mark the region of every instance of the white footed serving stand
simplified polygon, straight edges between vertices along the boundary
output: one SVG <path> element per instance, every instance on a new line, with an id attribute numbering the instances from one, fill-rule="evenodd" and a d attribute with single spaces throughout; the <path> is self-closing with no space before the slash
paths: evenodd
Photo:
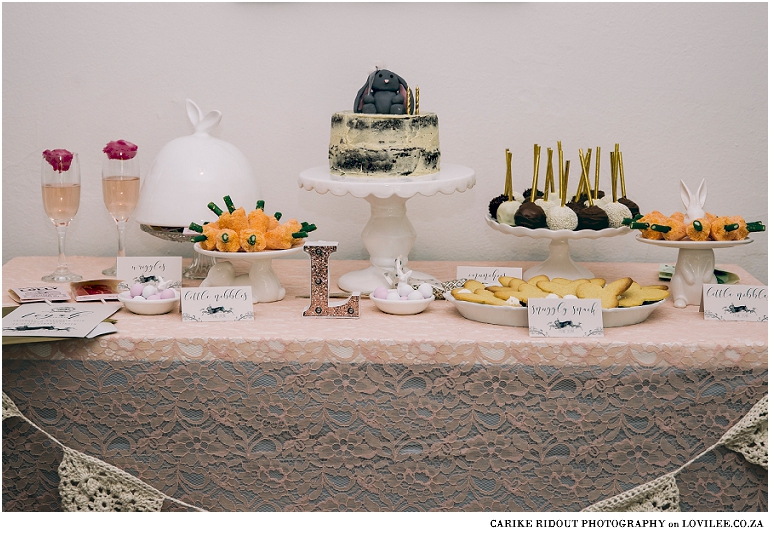
<path id="1" fill-rule="evenodd" d="M 500 232 L 520 237 L 539 238 L 550 239 L 549 256 L 545 261 L 529 269 L 523 274 L 523 278 L 526 280 L 538 275 L 545 275 L 552 279 L 557 278 L 571 279 L 590 278 L 594 276 L 591 271 L 573 261 L 570 254 L 569 239 L 594 239 L 618 236 L 626 234 L 632 231 L 629 227 L 609 228 L 598 230 L 585 229 L 576 231 L 570 230 L 552 230 L 547 228 L 533 229 L 503 224 L 487 215 L 486 222 L 492 228 Z"/>
<path id="2" fill-rule="evenodd" d="M 645 239 L 637 235 L 636 239 L 640 242 L 661 247 L 671 247 L 679 250 L 674 272 L 670 282 L 669 290 L 673 299 L 674 306 L 678 308 L 684 308 L 689 305 L 699 306 L 702 298 L 703 284 L 716 284 L 717 280 L 714 274 L 715 262 L 714 248 L 726 248 L 748 244 L 753 242 L 753 238 L 748 238 L 738 241 L 689 241 L 685 240 L 675 241 L 655 240 Z"/>
<path id="3" fill-rule="evenodd" d="M 265 303 L 278 301 L 283 299 L 286 293 L 272 267 L 272 259 L 283 257 L 303 251 L 303 243 L 290 249 L 284 250 L 267 250 L 259 252 L 222 252 L 215 250 L 203 250 L 198 242 L 194 246 L 195 251 L 204 256 L 220 259 L 215 265 L 211 267 L 205 280 L 201 283 L 201 287 L 214 286 L 250 286 L 252 290 L 252 303 Z M 234 267 L 228 262 L 234 260 L 243 260 L 251 263 L 249 274 L 235 275 Z"/>
<path id="4" fill-rule="evenodd" d="M 328 192 L 338 196 L 349 194 L 358 198 L 364 198 L 371 206 L 371 216 L 362 233 L 363 242 L 370 255 L 371 266 L 365 269 L 346 273 L 338 279 L 340 289 L 350 292 L 370 293 L 380 286 L 391 285 L 384 273 L 392 272 L 397 258 L 404 257 L 404 270 L 408 262 L 408 255 L 416 239 L 416 232 L 406 215 L 406 201 L 417 194 L 431 196 L 438 193 L 449 194 L 464 191 L 475 186 L 475 174 L 473 170 L 464 166 L 442 163 L 440 172 L 424 176 L 374 180 L 332 174 L 327 166 L 311 168 L 300 173 L 299 182 L 300 187 L 323 194 Z M 412 280 L 434 280 L 433 276 L 413 271 Z"/>

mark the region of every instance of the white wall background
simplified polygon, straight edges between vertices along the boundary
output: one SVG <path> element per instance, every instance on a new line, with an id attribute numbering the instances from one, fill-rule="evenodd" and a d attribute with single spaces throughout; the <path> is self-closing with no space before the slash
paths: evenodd
<path id="1" fill-rule="evenodd" d="M 82 206 L 68 233 L 69 255 L 115 256 L 118 231 L 103 205 L 100 180 L 101 150 L 108 140 L 123 138 L 139 145 L 144 175 L 158 152 L 169 140 L 192 132 L 183 103 L 190 97 L 205 111 L 219 109 L 224 117 L 213 134 L 237 146 L 254 165 L 269 209 L 318 224 L 313 238 L 340 242 L 335 258 L 369 258 L 359 236 L 370 215 L 368 202 L 302 190 L 296 185 L 299 172 L 326 163 L 331 112 L 349 109 L 373 62 L 381 60 L 421 91 L 421 109 L 440 115 L 442 161 L 470 166 L 477 172 L 477 186 L 463 193 L 413 198 L 406 205 L 418 237 L 409 258 L 420 260 L 536 260 L 546 258 L 549 242 L 498 234 L 483 222 L 489 200 L 503 191 L 506 147 L 513 151 L 514 188 L 524 190 L 531 181 L 533 143 L 552 148 L 561 139 L 568 158 L 577 161 L 578 148 L 602 146 L 605 189 L 609 192 L 609 151 L 620 142 L 629 194 L 644 210 L 680 211 L 679 178 L 695 188 L 703 177 L 708 182 L 708 211 L 767 222 L 768 10 L 766 3 L 544 4 L 379 4 L 230 4 L 4 3 L 2 8 L 3 130 L 3 264 L 15 256 L 56 254 L 55 232 L 42 207 L 39 182 L 41 152 L 48 148 L 67 148 L 82 155 Z M 631 235 L 613 239 L 571 241 L 573 256 L 578 261 L 675 262 L 676 250 L 639 244 Z M 716 252 L 717 263 L 737 263 L 767 283 L 767 234 L 755 234 L 755 244 Z M 148 235 L 130 221 L 127 239 L 128 255 L 192 255 L 191 245 L 169 243 Z"/>

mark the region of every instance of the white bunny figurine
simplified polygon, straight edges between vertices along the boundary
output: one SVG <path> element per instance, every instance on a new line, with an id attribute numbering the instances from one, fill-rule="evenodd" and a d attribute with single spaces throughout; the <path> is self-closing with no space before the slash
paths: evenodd
<path id="1" fill-rule="evenodd" d="M 690 191 L 684 181 L 680 180 L 681 187 L 680 192 L 682 200 L 686 209 L 686 214 L 683 223 L 688 224 L 694 220 L 705 216 L 705 212 L 704 207 L 707 194 L 707 189 L 705 183 L 705 179 L 703 179 L 700 184 L 697 191 L 697 196 L 693 197 Z"/>

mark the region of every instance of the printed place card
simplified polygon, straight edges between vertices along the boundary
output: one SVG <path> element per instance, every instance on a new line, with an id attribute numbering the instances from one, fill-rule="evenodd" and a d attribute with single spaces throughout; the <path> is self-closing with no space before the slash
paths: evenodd
<path id="1" fill-rule="evenodd" d="M 59 304 L 37 303 L 21 305 L 3 318 L 2 323 L 4 336 L 13 336 L 85 338 L 104 320 L 121 308 L 122 304 L 99 304 L 63 303 Z"/>
<path id="2" fill-rule="evenodd" d="M 716 284 L 703 284 L 703 305 L 704 319 L 726 321 L 768 322 L 768 303 L 767 286 L 734 285 Z"/>
<path id="3" fill-rule="evenodd" d="M 181 288 L 181 300 L 182 320 L 193 322 L 252 321 L 254 320 L 251 286 L 232 286 L 230 287 L 213 287 Z"/>
<path id="4" fill-rule="evenodd" d="M 22 304 L 24 303 L 48 301 L 65 301 L 70 299 L 70 295 L 66 292 L 54 286 L 41 286 L 37 287 L 26 287 L 9 289 L 8 291 L 11 298 L 18 303 Z"/>
<path id="5" fill-rule="evenodd" d="M 118 257 L 116 275 L 118 280 L 124 281 L 130 286 L 136 283 L 144 283 L 154 281 L 158 282 L 161 278 L 166 281 L 173 281 L 172 287 L 180 287 L 182 278 L 182 257 Z"/>
<path id="6" fill-rule="evenodd" d="M 499 278 L 503 276 L 521 278 L 522 276 L 522 268 L 510 267 L 489 267 L 467 266 L 457 266 L 457 279 L 474 279 L 486 285 L 499 285 Z"/>
<path id="7" fill-rule="evenodd" d="M 573 299 L 531 298 L 527 300 L 528 318 L 530 337 L 542 337 L 546 338 L 565 337 L 604 337 L 601 301 L 597 299 Z"/>

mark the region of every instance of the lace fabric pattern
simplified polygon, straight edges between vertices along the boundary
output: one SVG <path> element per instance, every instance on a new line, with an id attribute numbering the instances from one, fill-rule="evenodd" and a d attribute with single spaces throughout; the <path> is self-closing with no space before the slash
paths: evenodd
<path id="1" fill-rule="evenodd" d="M 117 361 L 16 359 L 4 356 L 3 388 L 20 408 L 70 447 L 118 467 L 169 496 L 210 511 L 328 511 L 351 510 L 396 511 L 576 511 L 671 472 L 719 440 L 767 391 L 767 370 L 716 369 L 711 371 L 594 366 L 557 368 L 552 366 L 341 363 L 234 362 L 218 359 L 193 360 L 174 357 L 159 361 Z M 717 448 L 679 474 L 682 510 L 717 511 L 767 510 L 767 472 L 727 448 Z M 58 452 L 14 450 L 12 418 L 3 423 L 3 510 L 31 510 L 37 500 L 59 484 L 49 471 Z M 27 467 L 22 478 L 11 472 L 22 463 Z"/>
<path id="2" fill-rule="evenodd" d="M 186 324 L 175 314 L 153 317 L 117 312 L 119 334 L 93 339 L 3 347 L 3 389 L 21 412 L 68 447 L 113 465 L 172 498 L 209 511 L 578 511 L 667 475 L 717 443 L 767 392 L 767 324 L 705 321 L 695 306 L 680 310 L 665 302 L 642 324 L 607 330 L 603 339 L 530 340 L 526 330 L 467 321 L 447 301 L 435 302 L 421 315 L 406 317 L 383 314 L 364 298 L 359 319 L 301 318 L 309 286 L 306 260 L 277 260 L 272 263 L 288 293 L 281 302 L 255 305 L 255 323 Z M 722 445 L 711 450 L 676 476 L 682 511 L 767 511 L 767 470 Z M 55 509 L 62 451 L 53 441 L 27 442 L 31 429 L 16 416 L 3 421 L 3 510 Z M 45 274 L 47 266 L 39 257 L 14 258 L 3 267 L 5 288 L 21 287 Z M 609 280 L 628 275 L 644 285 L 657 283 L 657 264 L 586 264 L 595 274 Z M 410 268 L 431 273 L 442 281 L 455 278 L 456 262 L 410 262 Z M 111 260 L 69 257 L 73 270 L 96 279 Z M 331 262 L 332 280 L 366 262 Z M 183 507 L 165 499 L 161 510 L 179 510 Z M 725 267 L 755 284 L 737 265 Z"/>

